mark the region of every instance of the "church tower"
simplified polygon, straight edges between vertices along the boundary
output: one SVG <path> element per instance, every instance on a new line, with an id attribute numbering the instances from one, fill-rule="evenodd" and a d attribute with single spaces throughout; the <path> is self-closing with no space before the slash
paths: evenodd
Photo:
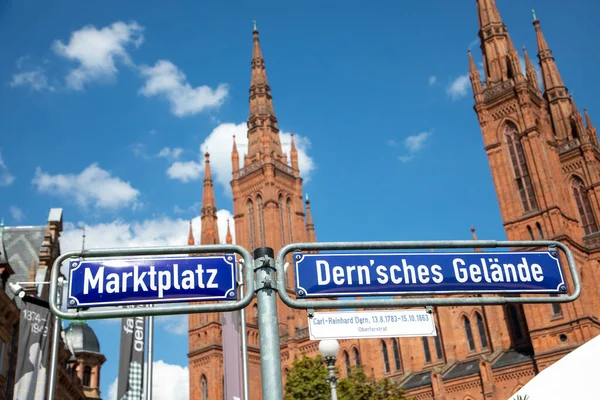
<path id="1" fill-rule="evenodd" d="M 233 218 L 235 222 L 236 243 L 252 252 L 256 248 L 265 246 L 273 248 L 276 253 L 284 244 L 316 240 L 315 228 L 308 200 L 304 206 L 297 148 L 292 135 L 290 155 L 283 153 L 277 118 L 275 114 L 258 32 L 255 25 L 253 32 L 253 43 L 249 105 L 250 110 L 247 125 L 248 148 L 241 164 L 235 136 L 231 155 L 232 173 Z M 223 398 L 224 392 L 222 328 L 221 315 L 217 313 L 189 315 L 189 340 L 190 398 L 205 400 Z M 250 388 L 250 396 L 257 399 L 262 397 L 260 370 L 260 360 L 257 305 L 255 299 L 246 309 Z M 203 198 L 201 213 L 201 228 L 200 244 L 220 244 L 217 222 L 217 210 L 208 154 L 206 154 Z M 306 313 L 288 308 L 278 298 L 278 306 L 282 361 L 289 360 L 289 349 L 295 347 L 287 338 L 294 338 L 297 324 L 306 326 Z M 290 267 L 286 284 L 290 295 L 294 295 Z M 191 225 L 187 243 L 192 246 L 195 241 Z M 226 243 L 232 243 L 232 237 L 228 221 Z"/>
<path id="2" fill-rule="evenodd" d="M 574 253 L 583 283 L 583 294 L 577 302 L 558 305 L 524 305 L 523 310 L 537 368 L 541 370 L 571 350 L 600 333 L 600 324 L 592 315 L 592 311 L 599 303 L 598 291 L 594 283 L 599 278 L 596 266 L 600 255 L 600 235 L 596 226 L 600 212 L 598 192 L 600 155 L 596 133 L 590 121 L 585 128 L 582 118 L 561 77 L 551 51 L 542 33 L 539 20 L 534 16 L 534 24 L 538 47 L 538 55 L 543 85 L 541 90 L 536 71 L 526 50 L 523 54 L 526 70 L 524 75 L 519 62 L 519 55 L 501 18 L 494 0 L 477 0 L 483 69 L 483 78 L 469 51 L 470 75 L 475 101 L 474 108 L 479 120 L 507 238 L 511 240 L 561 240 Z"/>

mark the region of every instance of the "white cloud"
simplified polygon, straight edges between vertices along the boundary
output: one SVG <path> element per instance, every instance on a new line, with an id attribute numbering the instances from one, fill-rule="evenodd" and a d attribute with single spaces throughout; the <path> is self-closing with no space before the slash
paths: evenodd
<path id="1" fill-rule="evenodd" d="M 183 149 L 181 148 L 174 148 L 164 147 L 157 155 L 157 157 L 161 157 L 169 159 L 178 160 L 182 153 L 183 153 Z"/>
<path id="2" fill-rule="evenodd" d="M 205 85 L 194 88 L 188 83 L 185 75 L 178 67 L 168 60 L 160 60 L 153 66 L 141 66 L 140 70 L 142 74 L 146 79 L 145 85 L 140 89 L 140 93 L 148 97 L 155 96 L 165 96 L 171 105 L 171 112 L 175 115 L 179 117 L 197 114 L 207 109 L 219 107 L 224 101 L 228 94 L 228 89 L 226 84 L 221 84 L 215 89 Z"/>
<path id="3" fill-rule="evenodd" d="M 32 183 L 37 187 L 38 191 L 55 195 L 74 199 L 79 206 L 86 207 L 91 204 L 95 207 L 110 209 L 115 209 L 131 205 L 136 206 L 136 200 L 141 192 L 134 188 L 129 183 L 124 181 L 117 177 L 112 177 L 109 171 L 104 170 L 95 163 L 87 167 L 80 174 L 63 174 L 51 175 L 42 171 L 40 167 L 36 167 L 36 173 Z"/>
<path id="4" fill-rule="evenodd" d="M 416 155 L 419 152 L 423 149 L 428 140 L 432 136 L 433 130 L 419 133 L 415 135 L 409 136 L 402 141 L 402 143 L 408 152 L 408 154 L 398 156 L 398 160 L 404 163 L 411 161 Z M 396 143 L 395 141 L 391 140 L 391 142 Z"/>
<path id="5" fill-rule="evenodd" d="M 12 184 L 15 179 L 15 177 L 10 173 L 8 168 L 4 162 L 3 157 L 2 159 L 2 155 L 0 152 L 0 187 L 3 186 L 8 186 Z"/>
<path id="6" fill-rule="evenodd" d="M 168 364 L 161 360 L 153 362 L 153 368 L 152 391 L 153 399 L 158 400 L 189 400 L 189 371 L 188 367 L 174 364 Z M 118 378 L 116 378 L 109 387 L 108 400 L 117 400 Z"/>
<path id="7" fill-rule="evenodd" d="M 470 81 L 468 76 L 470 75 L 466 74 L 456 77 L 450 84 L 446 90 L 447 93 L 454 101 L 466 96 L 468 93 L 468 89 Z"/>
<path id="8" fill-rule="evenodd" d="M 194 180 L 199 179 L 204 169 L 204 166 L 198 162 L 194 161 L 188 161 L 184 162 L 176 161 L 169 167 L 167 171 L 167 175 L 172 179 L 176 179 L 184 182 L 188 182 Z"/>
<path id="9" fill-rule="evenodd" d="M 437 77 L 435 76 L 430 76 L 428 79 L 428 85 L 431 86 L 435 84 L 437 80 Z"/>
<path id="10" fill-rule="evenodd" d="M 44 69 L 37 65 L 32 65 L 28 61 L 30 56 L 25 56 L 19 58 L 16 62 L 17 72 L 13 75 L 10 84 L 11 87 L 26 86 L 36 91 L 40 92 L 45 90 L 54 91 L 55 87 L 49 84 Z"/>
<path id="11" fill-rule="evenodd" d="M 412 153 L 420 151 L 428 138 L 431 136 L 432 132 L 421 132 L 419 134 L 407 137 L 404 141 L 405 147 Z"/>
<path id="12" fill-rule="evenodd" d="M 85 84 L 94 81 L 110 81 L 114 79 L 118 71 L 116 65 L 117 59 L 129 65 L 133 64 L 127 51 L 128 46 L 138 47 L 143 43 L 142 27 L 135 22 L 127 23 L 120 21 L 99 29 L 92 25 L 88 25 L 72 33 L 69 42 L 65 44 L 58 40 L 54 41 L 52 47 L 55 53 L 80 64 L 69 72 L 66 78 L 67 86 L 75 90 L 82 90 Z"/>
<path id="13" fill-rule="evenodd" d="M 20 222 L 24 217 L 25 216 L 23 210 L 17 206 L 11 205 L 9 208 L 10 212 L 12 217 L 15 221 Z"/>
<path id="14" fill-rule="evenodd" d="M 470 50 L 471 49 L 475 46 L 479 44 L 480 44 L 480 40 L 481 39 L 477 38 L 475 39 L 469 43 L 468 49 Z"/>
<path id="15" fill-rule="evenodd" d="M 157 325 L 161 326 L 166 332 L 176 335 L 186 335 L 188 332 L 188 315 L 186 314 L 184 315 L 180 315 L 162 316 L 156 317 Z"/>

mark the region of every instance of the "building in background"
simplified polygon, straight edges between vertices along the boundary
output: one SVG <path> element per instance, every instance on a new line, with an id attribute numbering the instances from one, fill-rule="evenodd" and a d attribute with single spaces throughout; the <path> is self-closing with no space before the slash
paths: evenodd
<path id="1" fill-rule="evenodd" d="M 569 304 L 440 307 L 434 310 L 438 336 L 340 341 L 338 364 L 343 377 L 354 365 L 360 365 L 370 374 L 400 381 L 408 394 L 420 399 L 507 399 L 540 371 L 600 333 L 600 322 L 594 314 L 600 303 L 596 282 L 600 281 L 600 235 L 598 231 L 600 186 L 600 150 L 596 131 L 587 113 L 583 117 L 566 89 L 537 19 L 534 23 L 543 85 L 542 90 L 533 64 L 524 49 L 525 71 L 521 70 L 520 57 L 502 21 L 494 0 L 477 0 L 484 81 L 470 53 L 470 74 L 475 100 L 475 108 L 480 124 L 508 240 L 552 239 L 564 242 L 573 251 L 582 278 L 583 292 L 580 299 Z M 273 247 L 276 252 L 287 243 L 317 241 L 309 201 L 304 202 L 297 153 L 293 140 L 289 157 L 282 152 L 279 131 L 257 29 L 253 33 L 253 42 L 248 125 L 248 153 L 241 161 L 234 137 L 232 153 L 233 174 L 231 183 L 237 244 L 250 250 L 263 246 Z M 189 315 L 189 341 L 190 399 L 223 399 L 223 352 L 221 318 L 217 313 Z M 318 342 L 309 340 L 306 312 L 286 307 L 278 300 L 282 368 L 285 374 L 296 356 L 318 354 Z M 200 244 L 219 243 L 215 200 L 209 158 L 207 153 L 201 216 L 202 230 Z M 261 398 L 257 308 L 255 299 L 247 309 L 247 324 L 251 399 Z M 291 268 L 285 281 L 290 295 L 294 297 Z M 189 245 L 196 243 L 190 226 Z"/>
<path id="2" fill-rule="evenodd" d="M 20 312 L 24 305 L 23 301 L 10 290 L 8 283 L 27 282 L 48 282 L 53 263 L 60 254 L 60 244 L 59 239 L 62 228 L 62 209 L 52 208 L 46 226 L 22 226 L 8 227 L 0 223 L 0 306 L 2 318 L 0 322 L 0 397 L 12 399 L 12 394 L 15 383 L 15 370 L 18 358 L 23 356 L 23 350 L 18 348 Z M 100 352 L 98 341 L 93 331 L 87 324 L 78 322 L 70 325 L 66 332 L 62 332 L 58 356 L 59 364 L 55 399 L 60 400 L 81 400 L 100 397 L 99 382 L 100 367 L 106 358 Z M 47 302 L 48 299 L 48 285 L 30 284 L 20 283 L 28 295 Z"/>

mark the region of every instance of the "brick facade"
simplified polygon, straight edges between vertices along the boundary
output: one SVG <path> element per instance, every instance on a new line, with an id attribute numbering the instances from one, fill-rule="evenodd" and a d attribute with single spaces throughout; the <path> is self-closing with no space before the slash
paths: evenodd
<path id="1" fill-rule="evenodd" d="M 506 400 L 538 373 L 566 354 L 600 333 L 600 322 L 592 310 L 599 309 L 600 297 L 595 282 L 599 281 L 600 235 L 598 231 L 600 187 L 600 150 L 596 131 L 587 113 L 582 116 L 566 89 L 538 21 L 534 21 L 543 84 L 543 90 L 528 54 L 524 51 L 526 71 L 521 70 L 518 53 L 501 18 L 494 0 L 477 0 L 484 78 L 469 53 L 470 73 L 475 103 L 474 109 L 479 120 L 508 240 L 555 239 L 567 244 L 575 256 L 583 285 L 582 297 L 573 303 L 554 305 L 440 307 L 434 310 L 439 336 L 340 341 L 338 363 L 342 376 L 347 376 L 347 366 L 359 364 L 370 374 L 399 380 L 410 395 L 420 399 L 462 400 L 467 399 Z M 232 154 L 233 178 L 231 182 L 237 244 L 249 249 L 266 245 L 278 251 L 286 242 L 317 241 L 309 201 L 303 202 L 302 185 L 298 167 L 298 155 L 293 143 L 289 163 L 281 149 L 278 126 L 257 31 L 254 35 L 248 128 L 248 153 L 241 163 L 234 139 Z M 189 317 L 190 399 L 223 399 L 223 371 L 220 315 L 202 314 Z M 290 309 L 278 301 L 283 379 L 295 356 L 318 354 L 318 341 L 309 341 L 306 312 Z M 259 353 L 256 303 L 247 307 L 248 343 L 252 400 L 261 398 Z M 217 243 L 216 208 L 210 171 L 207 167 L 204 185 L 201 243 Z M 293 282 L 290 268 L 288 283 Z"/>

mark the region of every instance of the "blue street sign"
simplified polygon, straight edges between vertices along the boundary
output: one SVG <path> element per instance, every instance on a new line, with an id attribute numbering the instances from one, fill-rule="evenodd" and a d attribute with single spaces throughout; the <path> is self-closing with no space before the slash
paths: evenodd
<path id="1" fill-rule="evenodd" d="M 165 302 L 178 302 L 220 300 L 237 300 L 235 258 L 232 253 L 220 256 L 164 258 L 108 259 L 95 259 L 70 261 L 69 270 L 69 288 L 67 307 L 71 308 L 134 304 L 149 304 Z"/>
<path id="2" fill-rule="evenodd" d="M 542 252 L 410 253 L 385 254 L 381 253 L 365 254 L 294 254 L 296 281 L 296 293 L 298 297 L 340 297 L 349 296 L 415 294 L 433 292 L 442 294 L 461 292 L 484 293 L 566 293 L 566 287 L 559 260 L 555 251 Z"/>

